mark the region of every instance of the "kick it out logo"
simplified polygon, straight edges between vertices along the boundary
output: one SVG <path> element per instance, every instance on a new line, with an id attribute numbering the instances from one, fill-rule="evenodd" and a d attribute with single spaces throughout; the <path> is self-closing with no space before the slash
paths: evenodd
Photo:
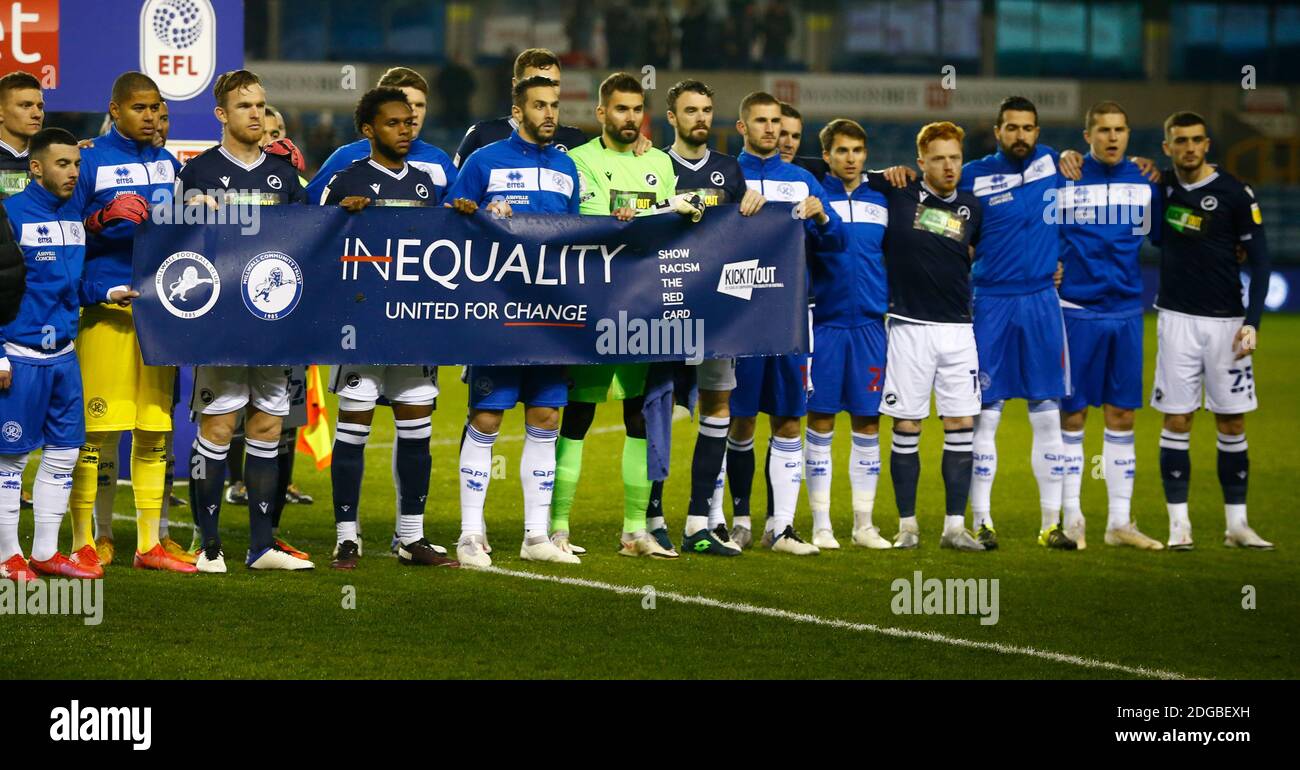
<path id="1" fill-rule="evenodd" d="M 270 251 L 255 256 L 244 269 L 241 280 L 244 303 L 250 313 L 263 320 L 274 321 L 288 316 L 296 307 L 303 293 L 303 276 L 299 265 L 290 257 L 282 252 Z"/>

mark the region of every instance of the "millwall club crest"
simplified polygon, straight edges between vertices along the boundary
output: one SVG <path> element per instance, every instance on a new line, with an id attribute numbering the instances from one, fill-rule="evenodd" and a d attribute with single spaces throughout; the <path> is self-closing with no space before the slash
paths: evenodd
<path id="1" fill-rule="evenodd" d="M 721 187 L 725 184 L 725 178 L 722 172 L 718 171 L 713 171 L 710 177 L 711 181 L 714 185 Z"/>
<path id="2" fill-rule="evenodd" d="M 163 261 L 155 273 L 154 286 L 157 297 L 165 309 L 174 316 L 184 319 L 198 318 L 209 312 L 217 302 L 221 287 L 220 277 L 213 264 L 202 255 L 191 251 L 182 251 L 173 254 Z"/>
<path id="3" fill-rule="evenodd" d="M 1208 195 L 1203 197 L 1200 203 L 1200 207 L 1207 212 L 1215 210 L 1219 204 L 1217 200 L 1213 195 Z"/>
<path id="4" fill-rule="evenodd" d="M 289 256 L 281 252 L 269 251 L 255 256 L 244 269 L 241 280 L 244 303 L 251 314 L 264 320 L 273 321 L 285 317 L 295 309 L 303 293 L 303 277 L 299 265 Z"/>
<path id="5" fill-rule="evenodd" d="M 270 188 L 277 190 L 281 189 L 282 183 L 279 177 L 274 175 L 272 175 L 267 178 L 267 183 Z"/>

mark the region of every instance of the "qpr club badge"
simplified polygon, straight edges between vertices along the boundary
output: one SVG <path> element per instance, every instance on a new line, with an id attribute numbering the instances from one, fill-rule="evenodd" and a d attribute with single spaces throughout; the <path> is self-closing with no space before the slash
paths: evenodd
<path id="1" fill-rule="evenodd" d="M 273 321 L 285 317 L 295 309 L 303 293 L 303 276 L 299 266 L 289 255 L 276 251 L 268 251 L 254 257 L 244 269 L 241 280 L 244 304 L 254 316 L 264 320 Z"/>

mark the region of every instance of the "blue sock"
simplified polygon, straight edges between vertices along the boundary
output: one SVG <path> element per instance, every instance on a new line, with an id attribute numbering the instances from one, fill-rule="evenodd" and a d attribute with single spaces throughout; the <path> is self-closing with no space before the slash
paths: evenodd
<path id="1" fill-rule="evenodd" d="M 193 451 L 190 469 L 190 499 L 195 522 L 200 529 L 204 546 L 221 543 L 218 532 L 219 516 L 223 495 L 229 445 L 218 445 L 198 435 L 192 445 Z"/>
<path id="2" fill-rule="evenodd" d="M 432 467 L 430 451 L 431 417 L 409 420 L 395 420 L 397 435 L 396 460 L 396 472 L 400 503 L 399 512 L 402 517 L 415 517 L 422 522 L 425 511 Z M 399 534 L 406 538 L 403 532 L 423 531 L 421 526 L 405 527 L 399 525 Z"/>
<path id="3" fill-rule="evenodd" d="M 1189 450 L 1190 438 L 1189 434 L 1162 430 L 1160 441 L 1160 470 L 1167 504 L 1182 504 L 1188 501 L 1191 464 Z"/>
<path id="4" fill-rule="evenodd" d="M 750 516 L 750 501 L 755 470 L 755 460 L 753 448 L 753 438 L 743 441 L 728 439 L 726 456 L 727 470 L 726 474 L 733 501 L 733 516 Z"/>
<path id="5" fill-rule="evenodd" d="M 964 429 L 945 430 L 945 440 L 941 466 L 941 473 L 944 481 L 946 497 L 946 514 L 950 516 L 965 516 L 972 478 L 973 456 L 972 450 L 973 440 L 973 429 Z"/>
<path id="6" fill-rule="evenodd" d="M 246 437 L 245 481 L 248 490 L 250 541 L 249 550 L 251 554 L 256 554 L 272 545 L 274 540 L 272 523 L 274 499 L 277 487 L 279 473 L 278 454 L 278 441 L 262 441 Z"/>
<path id="7" fill-rule="evenodd" d="M 1230 435 L 1220 433 L 1218 437 L 1217 470 L 1225 501 L 1227 505 L 1245 504 L 1247 497 L 1249 462 L 1245 435 Z"/>
<path id="8" fill-rule="evenodd" d="M 919 444 L 920 432 L 902 432 L 894 428 L 890 454 L 890 473 L 894 488 L 896 503 L 900 518 L 915 517 L 916 498 L 920 472 Z"/>
<path id="9" fill-rule="evenodd" d="M 699 431 L 692 459 L 691 472 L 691 493 L 688 510 L 688 516 L 708 516 L 711 498 L 714 492 L 718 475 L 721 471 L 727 448 L 727 431 L 729 423 L 729 418 L 701 416 L 699 424 Z"/>
<path id="10" fill-rule="evenodd" d="M 335 522 L 354 522 L 358 520 L 358 507 L 364 468 L 364 452 L 370 433 L 370 426 L 353 423 L 338 422 L 336 430 L 336 435 L 332 453 L 331 472 L 332 493 Z"/>

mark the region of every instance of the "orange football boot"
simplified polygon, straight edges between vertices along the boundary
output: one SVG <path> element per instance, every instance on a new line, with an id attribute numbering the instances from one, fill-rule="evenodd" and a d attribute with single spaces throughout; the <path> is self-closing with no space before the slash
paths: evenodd
<path id="1" fill-rule="evenodd" d="M 98 578 L 103 576 L 103 566 L 99 559 L 98 553 L 95 546 L 91 544 L 88 544 L 69 556 L 69 559 L 83 568 L 98 572 L 94 577 Z"/>
<path id="2" fill-rule="evenodd" d="M 189 564 L 194 564 L 197 560 L 197 553 L 192 554 L 188 551 L 176 541 L 168 536 L 159 541 L 168 555 L 177 560 Z"/>
<path id="3" fill-rule="evenodd" d="M 11 558 L 0 564 L 0 577 L 7 578 L 19 582 L 35 581 L 39 580 L 38 574 L 29 567 L 28 563 L 21 554 L 15 554 Z"/>
<path id="4" fill-rule="evenodd" d="M 146 553 L 135 552 L 134 565 L 135 569 L 149 569 L 170 571 L 184 573 L 197 573 L 197 569 L 194 565 L 185 563 L 174 558 L 165 551 L 162 545 L 158 543 Z"/>
<path id="5" fill-rule="evenodd" d="M 280 538 L 276 537 L 273 541 L 277 547 L 298 559 L 309 560 L 309 554 L 298 549 L 292 546 Z"/>
<path id="6" fill-rule="evenodd" d="M 94 579 L 102 577 L 102 569 L 92 570 L 73 561 L 60 553 L 56 552 L 50 559 L 43 561 L 32 559 L 29 562 L 30 567 L 36 572 L 44 575 L 80 579 Z"/>

